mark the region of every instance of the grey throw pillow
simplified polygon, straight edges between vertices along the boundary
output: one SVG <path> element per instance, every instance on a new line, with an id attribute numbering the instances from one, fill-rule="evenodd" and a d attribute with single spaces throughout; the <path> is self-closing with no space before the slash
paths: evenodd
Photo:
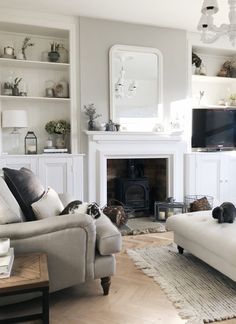
<path id="1" fill-rule="evenodd" d="M 36 218 L 32 209 L 31 204 L 35 202 L 40 199 L 43 195 L 45 191 L 40 181 L 32 171 L 26 168 L 22 168 L 18 170 L 7 168 L 3 168 L 4 178 L 10 190 L 20 206 L 25 217 L 27 221 L 35 220 Z"/>

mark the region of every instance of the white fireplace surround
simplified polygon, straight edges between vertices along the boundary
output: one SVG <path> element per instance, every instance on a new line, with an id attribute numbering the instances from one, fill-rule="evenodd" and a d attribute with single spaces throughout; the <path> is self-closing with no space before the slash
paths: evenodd
<path id="1" fill-rule="evenodd" d="M 184 189 L 184 161 L 183 157 L 187 150 L 187 144 L 182 140 L 181 136 L 163 135 L 156 133 L 141 133 L 90 131 L 85 131 L 88 137 L 88 201 L 90 202 L 97 201 L 102 207 L 107 203 L 107 159 L 129 159 L 140 158 L 144 159 L 153 158 L 167 158 L 168 180 L 167 186 L 168 190 L 168 196 L 172 196 L 178 201 L 183 201 Z"/>

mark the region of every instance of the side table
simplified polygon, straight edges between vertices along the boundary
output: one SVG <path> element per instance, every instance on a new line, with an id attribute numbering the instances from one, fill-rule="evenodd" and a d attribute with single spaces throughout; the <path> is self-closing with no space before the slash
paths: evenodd
<path id="1" fill-rule="evenodd" d="M 42 303 L 42 313 L 33 314 L 22 316 L 12 318 L 0 319 L 0 324 L 15 323 L 27 321 L 38 319 L 42 320 L 44 324 L 49 324 L 49 280 L 47 262 L 47 255 L 44 253 L 31 253 L 33 254 L 16 255 L 14 262 L 11 276 L 8 278 L 0 279 L 0 297 L 34 292 L 38 291 L 42 293 L 41 301 Z"/>

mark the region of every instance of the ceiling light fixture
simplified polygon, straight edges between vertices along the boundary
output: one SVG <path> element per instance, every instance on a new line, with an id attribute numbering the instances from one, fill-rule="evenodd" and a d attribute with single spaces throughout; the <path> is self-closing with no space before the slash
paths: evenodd
<path id="1" fill-rule="evenodd" d="M 221 24 L 218 28 L 214 23 L 213 15 L 217 13 L 219 9 L 218 5 L 217 0 L 204 0 L 201 11 L 202 15 L 198 24 L 198 31 L 202 31 L 202 35 L 201 40 L 205 43 L 213 43 L 222 36 L 228 36 L 230 41 L 233 46 L 235 46 L 236 40 L 236 0 L 228 0 L 229 8 L 229 24 Z"/>

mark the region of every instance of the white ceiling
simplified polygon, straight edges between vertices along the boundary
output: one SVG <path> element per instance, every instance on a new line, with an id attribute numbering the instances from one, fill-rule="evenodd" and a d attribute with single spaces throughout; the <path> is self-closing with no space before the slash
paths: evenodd
<path id="1" fill-rule="evenodd" d="M 81 16 L 94 17 L 136 23 L 183 29 L 191 31 L 196 31 L 196 28 L 200 15 L 202 0 L 171 0 L 167 1 L 163 0 L 41 0 L 36 2 L 36 0 L 0 0 L 0 7 L 12 8 L 38 11 L 76 16 Z M 228 0 L 219 0 L 220 10 L 216 16 L 216 21 L 219 24 L 223 22 L 228 23 Z"/>

